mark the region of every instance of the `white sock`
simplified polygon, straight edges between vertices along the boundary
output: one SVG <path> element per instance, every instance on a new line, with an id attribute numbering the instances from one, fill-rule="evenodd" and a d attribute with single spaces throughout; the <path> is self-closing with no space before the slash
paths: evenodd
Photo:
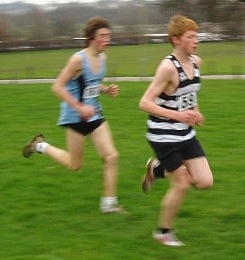
<path id="1" fill-rule="evenodd" d="M 37 152 L 41 153 L 45 153 L 45 149 L 49 144 L 45 142 L 40 142 L 36 144 L 35 148 Z"/>
<path id="2" fill-rule="evenodd" d="M 103 211 L 117 204 L 118 202 L 117 197 L 102 197 L 100 201 L 100 209 Z"/>

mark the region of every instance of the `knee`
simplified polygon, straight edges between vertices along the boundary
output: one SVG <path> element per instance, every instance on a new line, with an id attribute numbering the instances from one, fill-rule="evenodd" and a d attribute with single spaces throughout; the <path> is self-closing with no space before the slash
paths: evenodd
<path id="1" fill-rule="evenodd" d="M 112 153 L 104 157 L 103 159 L 106 164 L 115 164 L 117 163 L 119 158 L 119 154 L 117 152 L 113 152 L 115 153 Z"/>
<path id="2" fill-rule="evenodd" d="M 71 171 L 75 172 L 79 171 L 82 165 L 82 163 L 80 162 L 71 162 L 67 164 L 67 169 L 71 170 Z"/>
<path id="3" fill-rule="evenodd" d="M 191 184 L 188 172 L 187 171 L 183 166 L 179 171 L 177 177 L 175 177 L 174 185 L 177 190 L 182 193 L 188 192 L 186 191 L 190 188 Z"/>
<path id="4" fill-rule="evenodd" d="M 177 187 L 178 187 L 179 192 L 186 193 L 190 187 L 191 186 L 189 181 L 187 180 L 189 179 L 184 179 L 180 182 L 179 182 Z"/>
<path id="5" fill-rule="evenodd" d="M 213 187 L 213 180 L 211 177 L 210 179 L 206 179 L 198 182 L 195 184 L 195 187 L 201 189 L 209 189 Z"/>
<path id="6" fill-rule="evenodd" d="M 213 187 L 213 181 L 210 180 L 209 182 L 205 182 L 201 187 L 201 189 L 209 189 Z"/>

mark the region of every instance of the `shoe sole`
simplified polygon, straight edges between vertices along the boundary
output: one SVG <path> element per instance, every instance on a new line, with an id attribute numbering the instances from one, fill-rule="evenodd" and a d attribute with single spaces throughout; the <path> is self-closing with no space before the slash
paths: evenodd
<path id="1" fill-rule="evenodd" d="M 148 193 L 151 189 L 152 183 L 151 185 L 147 185 L 147 177 L 150 173 L 150 163 L 154 160 L 151 158 L 149 158 L 146 164 L 147 172 L 142 178 L 141 184 L 143 192 Z"/>
<path id="2" fill-rule="evenodd" d="M 103 214 L 123 214 L 128 213 L 128 211 L 121 207 L 117 208 L 114 208 L 110 210 L 106 211 L 102 211 Z"/>
<path id="3" fill-rule="evenodd" d="M 180 241 L 164 241 L 164 240 L 163 238 L 159 238 L 159 237 L 153 235 L 153 239 L 157 242 L 163 245 L 173 247 L 178 247 L 185 246 L 183 245 L 185 244 Z"/>

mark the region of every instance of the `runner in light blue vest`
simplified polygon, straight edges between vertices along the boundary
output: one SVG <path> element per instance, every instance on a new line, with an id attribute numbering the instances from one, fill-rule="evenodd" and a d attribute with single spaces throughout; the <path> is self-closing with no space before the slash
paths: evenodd
<path id="1" fill-rule="evenodd" d="M 105 86 L 102 82 L 105 75 L 106 56 L 104 52 L 110 44 L 111 36 L 110 26 L 107 20 L 101 17 L 93 17 L 86 24 L 85 31 L 86 43 L 87 45 L 85 49 L 72 55 L 52 86 L 52 90 L 57 97 L 61 100 L 60 111 L 60 116 L 57 124 L 66 128 L 66 135 L 67 151 L 61 149 L 53 146 L 46 142 L 42 134 L 37 135 L 24 147 L 23 152 L 24 157 L 28 158 L 34 153 L 42 153 L 47 155 L 60 164 L 72 170 L 77 171 L 81 167 L 84 149 L 84 142 L 85 136 L 89 135 L 99 155 L 102 159 L 104 164 L 103 169 L 103 190 L 100 205 L 100 209 L 102 213 L 125 212 L 118 204 L 117 197 L 117 189 L 118 153 L 113 143 L 111 132 L 109 126 L 102 113 L 102 107 L 98 99 L 101 92 L 105 93 L 113 97 L 119 95 L 119 89 L 117 85 L 113 84 L 109 86 Z"/>
<path id="2" fill-rule="evenodd" d="M 83 104 L 89 105 L 93 106 L 96 112 L 93 116 L 85 121 L 89 122 L 97 120 L 103 118 L 102 111 L 102 107 L 98 99 L 100 94 L 102 81 L 105 75 L 106 65 L 106 57 L 104 53 L 99 54 L 99 58 L 101 63 L 101 67 L 99 73 L 94 73 L 89 61 L 86 49 L 81 51 L 74 54 L 77 55 L 81 58 L 83 70 L 81 74 L 75 78 L 69 81 L 66 85 L 66 89 L 78 100 Z M 80 117 L 80 113 L 66 102 L 64 100 L 61 104 L 61 112 L 60 117 L 58 123 L 60 125 L 64 125 L 74 123 L 78 123 L 85 120 Z"/>

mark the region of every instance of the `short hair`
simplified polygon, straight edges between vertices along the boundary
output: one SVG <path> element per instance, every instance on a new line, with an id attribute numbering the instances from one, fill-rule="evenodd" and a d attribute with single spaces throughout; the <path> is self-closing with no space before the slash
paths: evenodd
<path id="1" fill-rule="evenodd" d="M 198 31 L 199 29 L 198 25 L 192 20 L 182 15 L 176 15 L 172 17 L 168 25 L 168 38 L 171 43 L 172 44 L 173 44 L 172 39 L 172 37 L 181 37 L 185 32 L 190 30 L 194 31 Z"/>
<path id="2" fill-rule="evenodd" d="M 103 28 L 107 28 L 110 29 L 110 24 L 107 19 L 104 18 L 99 16 L 94 16 L 96 17 L 93 17 L 88 20 L 84 29 L 84 36 L 86 39 L 86 46 L 88 46 L 89 42 L 89 41 L 93 40 L 95 35 L 96 31 Z"/>

